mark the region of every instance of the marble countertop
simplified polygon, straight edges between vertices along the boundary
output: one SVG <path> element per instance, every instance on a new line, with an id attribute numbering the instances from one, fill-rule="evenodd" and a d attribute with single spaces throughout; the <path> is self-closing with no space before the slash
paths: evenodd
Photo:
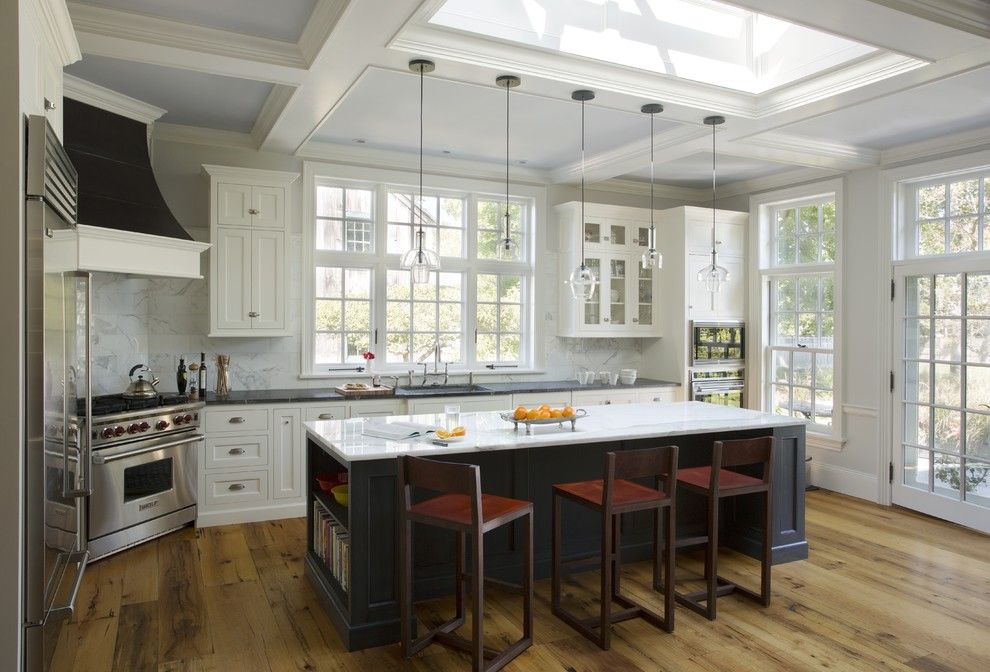
<path id="1" fill-rule="evenodd" d="M 477 383 L 482 389 L 469 391 L 459 390 L 449 391 L 440 386 L 435 390 L 425 391 L 419 390 L 406 392 L 399 388 L 393 396 L 351 396 L 345 397 L 334 390 L 332 386 L 324 388 L 308 388 L 234 391 L 226 398 L 220 399 L 213 393 L 207 393 L 206 405 L 259 404 L 354 400 L 369 399 L 401 399 L 452 396 L 489 396 L 518 393 L 533 393 L 576 390 L 616 390 L 661 387 L 678 387 L 680 383 L 644 378 L 638 378 L 635 383 L 628 385 L 610 385 L 598 383 L 582 385 L 574 381 L 542 381 Z"/>
<path id="2" fill-rule="evenodd" d="M 363 435 L 364 424 L 398 421 L 407 421 L 439 425 L 443 423 L 443 414 L 432 414 L 337 421 L 317 421 L 304 423 L 308 436 L 341 462 L 394 458 L 401 455 L 438 456 L 485 451 L 508 450 L 575 443 L 587 443 L 758 429 L 806 424 L 796 419 L 754 411 L 698 402 L 673 402 L 585 407 L 589 415 L 578 421 L 574 433 L 567 424 L 562 429 L 555 425 L 535 427 L 533 434 L 527 435 L 523 427 L 516 431 L 495 412 L 463 413 L 459 423 L 467 429 L 467 436 L 446 446 L 435 445 L 430 438 L 396 441 Z"/>

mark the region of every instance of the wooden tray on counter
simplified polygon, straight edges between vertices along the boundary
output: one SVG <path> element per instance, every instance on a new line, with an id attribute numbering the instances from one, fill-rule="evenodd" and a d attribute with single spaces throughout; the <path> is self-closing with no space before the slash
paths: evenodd
<path id="1" fill-rule="evenodd" d="M 393 396 L 395 391 L 392 387 L 382 385 L 378 387 L 369 386 L 362 388 L 348 388 L 344 386 L 339 386 L 335 387 L 335 391 L 346 397 L 374 397 Z"/>

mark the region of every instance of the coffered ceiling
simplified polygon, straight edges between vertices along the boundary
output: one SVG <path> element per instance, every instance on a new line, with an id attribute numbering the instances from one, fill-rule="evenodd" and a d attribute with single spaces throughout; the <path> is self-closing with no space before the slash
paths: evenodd
<path id="1" fill-rule="evenodd" d="M 587 176 L 592 180 L 648 180 L 649 126 L 639 107 L 648 101 L 665 104 L 656 124 L 657 181 L 703 190 L 710 180 L 706 161 L 712 137 L 700 120 L 710 113 L 724 114 L 729 121 L 719 130 L 720 183 L 810 177 L 880 164 L 899 146 L 967 130 L 978 145 L 990 142 L 990 2 L 980 0 L 640 0 L 370 0 L 84 0 L 68 3 L 84 59 L 67 70 L 80 78 L 167 109 L 155 131 L 164 137 L 204 139 L 217 130 L 215 141 L 308 156 L 392 156 L 394 164 L 417 151 L 418 86 L 405 64 L 412 57 L 429 57 L 438 63 L 426 82 L 425 144 L 432 161 L 497 173 L 504 160 L 504 92 L 493 85 L 497 74 L 521 75 L 524 84 L 512 92 L 512 158 L 530 177 L 571 183 L 580 177 L 579 108 L 569 97 L 574 88 L 591 88 L 598 94 L 588 105 Z M 621 59 L 603 50 L 589 54 L 559 45 L 573 15 L 581 16 L 580 28 L 612 45 L 633 41 Z M 507 26 L 482 34 L 467 21 L 444 20 L 487 8 L 511 14 Z M 720 27 L 690 18 L 715 9 L 726 12 Z M 690 70 L 673 52 L 713 62 Z M 814 37 L 821 67 L 800 47 Z M 758 36 L 763 50 L 739 51 Z M 747 81 L 724 79 L 732 70 L 744 74 Z"/>

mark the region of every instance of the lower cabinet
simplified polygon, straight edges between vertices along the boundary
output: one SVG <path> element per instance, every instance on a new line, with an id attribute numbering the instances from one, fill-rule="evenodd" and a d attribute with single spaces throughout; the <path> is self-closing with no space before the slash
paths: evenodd
<path id="1" fill-rule="evenodd" d="M 430 398 L 417 400 L 411 399 L 408 403 L 408 414 L 412 415 L 419 414 L 444 413 L 447 406 L 458 406 L 460 413 L 492 411 L 505 411 L 511 409 L 512 397 L 508 395 L 498 395 L 481 397 L 474 396 L 468 397 L 450 397 Z"/>
<path id="2" fill-rule="evenodd" d="M 514 394 L 512 397 L 512 404 L 513 408 L 520 406 L 528 407 L 537 406 L 544 404 L 557 408 L 561 408 L 572 404 L 572 393 L 568 390 L 563 391 L 553 391 L 534 393 L 526 393 Z"/>
<path id="3" fill-rule="evenodd" d="M 305 490 L 303 485 L 304 471 L 304 444 L 300 409 L 275 409 L 273 418 L 275 458 L 272 471 L 273 481 L 272 495 L 274 499 L 302 498 Z"/>

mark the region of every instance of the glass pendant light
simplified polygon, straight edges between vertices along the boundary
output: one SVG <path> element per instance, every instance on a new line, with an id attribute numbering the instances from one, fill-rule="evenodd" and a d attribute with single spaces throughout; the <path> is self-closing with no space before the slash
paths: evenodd
<path id="1" fill-rule="evenodd" d="M 654 127 L 655 115 L 663 111 L 663 106 L 657 103 L 642 105 L 641 112 L 650 115 L 650 225 L 648 233 L 647 249 L 643 253 L 640 266 L 644 269 L 662 268 L 663 262 L 662 255 L 657 248 L 657 243 L 654 219 Z"/>
<path id="2" fill-rule="evenodd" d="M 415 234 L 416 239 L 412 249 L 406 252 L 401 259 L 400 266 L 411 271 L 412 282 L 416 284 L 424 284 L 429 282 L 431 272 L 440 270 L 440 255 L 435 251 L 424 248 L 423 209 L 423 111 L 424 89 L 424 74 L 435 70 L 435 64 L 431 61 L 423 59 L 414 59 L 409 62 L 409 69 L 419 73 L 420 79 L 419 172 L 419 201 L 416 209 L 419 215 L 419 227 Z"/>
<path id="3" fill-rule="evenodd" d="M 729 271 L 724 267 L 719 265 L 717 255 L 716 220 L 716 152 L 715 148 L 716 126 L 723 124 L 726 119 L 721 116 L 709 116 L 704 119 L 704 124 L 712 126 L 712 236 L 711 263 L 699 270 L 697 275 L 698 279 L 709 292 L 716 293 L 720 291 L 722 284 L 730 280 Z"/>
<path id="4" fill-rule="evenodd" d="M 505 159 L 506 177 L 506 194 L 504 210 L 504 237 L 499 241 L 497 249 L 497 258 L 501 261 L 517 261 L 519 256 L 519 247 L 510 234 L 510 200 L 509 192 L 510 188 L 509 173 L 509 140 L 510 136 L 509 115 L 509 90 L 520 85 L 521 81 L 518 76 L 508 75 L 503 75 L 496 78 L 496 84 L 506 89 L 506 155 Z"/>
<path id="5" fill-rule="evenodd" d="M 572 99 L 581 102 L 581 217 L 578 231 L 581 239 L 581 260 L 579 265 L 570 275 L 569 284 L 572 295 L 575 300 L 586 302 L 591 302 L 598 284 L 598 279 L 590 268 L 586 265 L 584 228 L 585 222 L 585 103 L 595 98 L 594 92 L 587 90 L 577 90 L 572 93 Z"/>

